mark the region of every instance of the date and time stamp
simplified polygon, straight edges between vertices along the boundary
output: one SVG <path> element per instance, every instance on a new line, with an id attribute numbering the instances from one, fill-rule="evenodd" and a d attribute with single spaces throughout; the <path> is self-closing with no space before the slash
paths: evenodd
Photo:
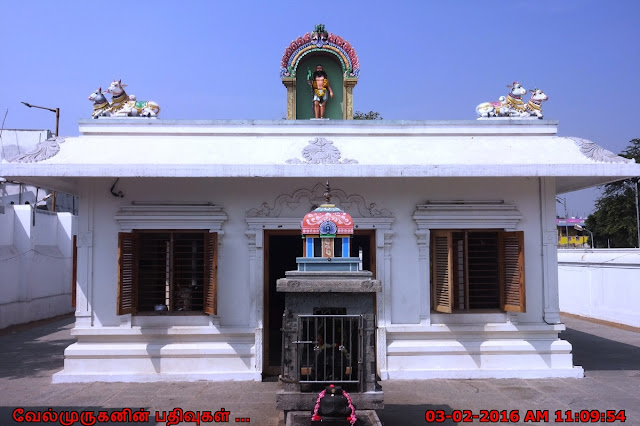
<path id="1" fill-rule="evenodd" d="M 567 410 L 559 410 L 555 411 L 545 410 L 479 410 L 477 413 L 472 410 L 454 410 L 450 412 L 443 410 L 426 410 L 424 420 L 428 423 L 442 423 L 450 420 L 456 423 L 470 423 L 476 421 L 493 424 L 498 423 L 535 423 L 544 422 L 548 423 L 552 422 L 557 423 L 623 423 L 627 421 L 625 410 L 581 410 L 577 411 Z"/>
<path id="2" fill-rule="evenodd" d="M 469 423 L 476 422 L 492 424 L 505 423 L 610 423 L 625 423 L 627 419 L 625 410 L 559 410 L 555 411 L 547 410 L 481 410 L 477 411 L 469 410 L 454 410 L 450 411 L 434 409 L 425 411 L 424 419 L 425 423 L 435 424 L 450 421 L 457 423 Z M 108 423 L 112 424 L 123 423 L 131 424 L 140 423 L 146 424 L 150 419 L 152 413 L 142 408 L 136 411 L 128 408 L 111 412 L 103 411 L 96 413 L 92 411 L 78 411 L 68 410 L 58 412 L 51 408 L 43 411 L 32 411 L 19 407 L 12 411 L 13 420 L 18 424 L 38 423 L 43 422 L 68 426 L 75 425 L 92 426 Z M 223 408 L 215 412 L 207 411 L 186 411 L 180 408 L 175 408 L 169 412 L 163 411 L 155 412 L 155 424 L 164 424 L 168 426 L 178 425 L 184 422 L 200 425 L 202 423 L 227 423 L 235 421 L 235 423 L 251 423 L 251 418 L 240 417 L 232 418 L 229 411 Z"/>

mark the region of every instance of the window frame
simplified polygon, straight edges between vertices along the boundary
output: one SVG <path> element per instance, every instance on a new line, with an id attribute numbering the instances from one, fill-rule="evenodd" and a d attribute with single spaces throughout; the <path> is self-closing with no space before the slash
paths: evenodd
<path id="1" fill-rule="evenodd" d="M 430 280 L 431 310 L 440 313 L 480 313 L 493 311 L 493 309 L 469 309 L 469 302 L 468 243 L 467 239 L 468 233 L 489 232 L 497 232 L 498 290 L 498 309 L 505 312 L 526 312 L 526 295 L 524 261 L 524 231 L 506 231 L 502 229 L 486 229 L 471 228 L 467 229 L 431 229 L 430 234 Z M 464 232 L 464 276 L 465 292 L 464 309 L 454 308 L 456 292 L 454 274 L 455 260 L 453 242 L 453 233 Z"/>
<path id="2" fill-rule="evenodd" d="M 118 233 L 118 272 L 117 295 L 117 315 L 138 314 L 140 291 L 139 275 L 140 261 L 140 236 L 144 234 L 177 233 L 187 233 L 202 234 L 204 239 L 203 262 L 203 309 L 199 311 L 163 311 L 162 315 L 197 315 L 202 314 L 217 315 L 217 269 L 218 247 L 218 233 L 203 229 L 144 229 Z M 154 311 L 141 311 L 140 314 L 153 315 Z"/>

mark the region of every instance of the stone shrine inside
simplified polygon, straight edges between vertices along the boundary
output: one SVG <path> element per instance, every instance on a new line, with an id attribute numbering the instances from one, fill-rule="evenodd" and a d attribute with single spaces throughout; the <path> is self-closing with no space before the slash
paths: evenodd
<path id="1" fill-rule="evenodd" d="M 286 418 L 299 418 L 308 421 L 317 399 L 318 393 L 330 385 L 339 386 L 348 392 L 364 424 L 368 424 L 365 419 L 376 417 L 374 410 L 383 408 L 383 393 L 377 381 L 375 342 L 375 293 L 381 291 L 381 281 L 372 278 L 372 272 L 360 270 L 358 257 L 348 257 L 350 240 L 353 233 L 353 218 L 330 202 L 328 182 L 325 194 L 326 203 L 306 214 L 301 224 L 304 249 L 304 255 L 296 259 L 298 270 L 286 272 L 286 277 L 277 280 L 277 292 L 285 292 L 285 308 L 282 321 L 283 339 L 282 371 L 280 378 L 284 388 L 276 396 L 277 408 L 289 412 Z M 291 420 L 287 425 L 300 424 Z"/>

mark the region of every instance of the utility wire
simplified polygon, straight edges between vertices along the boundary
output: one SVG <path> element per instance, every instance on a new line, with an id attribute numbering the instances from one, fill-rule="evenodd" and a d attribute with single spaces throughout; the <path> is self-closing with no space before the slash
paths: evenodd
<path id="1" fill-rule="evenodd" d="M 14 259 L 24 255 L 30 252 L 33 252 L 41 255 L 46 257 L 58 259 L 71 259 L 71 257 L 69 256 L 55 256 L 43 253 L 38 251 L 34 249 L 31 249 L 24 252 L 8 258 L 2 259 L 0 259 L 0 262 L 2 262 Z"/>

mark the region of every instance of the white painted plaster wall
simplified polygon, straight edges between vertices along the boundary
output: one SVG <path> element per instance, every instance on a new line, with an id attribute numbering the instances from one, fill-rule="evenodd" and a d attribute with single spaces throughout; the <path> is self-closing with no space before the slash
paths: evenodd
<path id="1" fill-rule="evenodd" d="M 586 250 L 558 250 L 560 307 L 563 312 L 624 324 L 640 328 L 640 310 L 638 306 L 640 302 L 640 249 L 588 249 Z"/>
<path id="2" fill-rule="evenodd" d="M 277 197 L 303 188 L 310 189 L 324 181 L 314 178 L 121 178 L 115 190 L 125 193 L 124 199 L 111 195 L 112 179 L 83 180 L 81 192 L 83 214 L 79 224 L 79 300 L 75 333 L 79 342 L 66 350 L 65 371 L 54 377 L 56 381 L 117 380 L 165 380 L 175 372 L 192 372 L 186 379 L 259 379 L 261 370 L 262 332 L 262 302 L 263 283 L 256 280 L 250 269 L 246 211 L 266 205 L 273 207 Z M 545 199 L 554 208 L 552 187 L 545 192 L 538 178 L 331 178 L 331 188 L 363 196 L 366 204 L 375 203 L 376 209 L 389 209 L 395 214 L 386 245 L 390 243 L 390 270 L 383 282 L 383 294 L 378 296 L 379 366 L 383 378 L 484 377 L 527 377 L 580 376 L 582 369 L 573 369 L 569 343 L 557 339 L 562 326 L 544 324 L 542 221 L 555 216 L 541 213 L 541 200 Z M 114 218 L 121 206 L 129 205 L 133 202 L 209 202 L 222 207 L 228 218 L 223 224 L 218 264 L 218 316 L 213 323 L 207 315 L 154 318 L 134 315 L 132 319 L 116 316 L 117 274 L 117 235 L 121 228 Z M 434 315 L 422 311 L 421 297 L 429 296 L 428 283 L 421 282 L 414 210 L 428 200 L 502 200 L 517 207 L 522 216 L 516 228 L 525 231 L 526 313 L 497 313 Z M 284 205 L 277 217 L 299 219 L 311 209 L 307 199 L 296 205 Z M 196 372 L 188 358 L 196 351 L 206 347 Z M 174 336 L 175 327 L 189 327 L 191 337 L 178 341 Z M 156 353 L 150 347 L 172 347 L 171 355 Z M 158 356 L 173 358 L 159 365 Z M 555 239 L 555 222 L 549 225 Z M 378 256 L 378 266 L 385 261 Z M 155 365 L 172 366 L 170 370 Z M 552 262 L 555 270 L 555 251 Z M 229 357 L 229 350 L 237 356 Z"/>
<path id="3" fill-rule="evenodd" d="M 16 129 L 3 129 L 0 133 L 0 162 L 4 160 L 8 161 L 19 155 L 25 154 L 31 152 L 39 143 L 44 141 L 52 136 L 52 133 L 48 130 Z"/>
<path id="4" fill-rule="evenodd" d="M 117 249 L 117 235 L 119 228 L 114 217 L 120 206 L 129 204 L 133 201 L 212 202 L 223 207 L 228 219 L 223 225 L 224 233 L 218 271 L 220 319 L 221 325 L 256 326 L 248 321 L 254 290 L 247 287 L 249 280 L 247 267 L 249 254 L 246 236 L 247 226 L 245 214 L 248 209 L 260 207 L 263 201 L 271 205 L 277 196 L 284 193 L 290 194 L 301 188 L 311 188 L 320 181 L 316 179 L 142 179 L 124 178 L 119 181 L 117 188 L 125 193 L 125 198 L 113 197 L 110 192 L 111 181 L 102 180 L 96 181 L 93 237 L 94 299 L 101 302 L 93 306 L 96 325 L 113 326 L 120 323 L 115 312 Z M 420 292 L 418 276 L 416 226 L 412 216 L 417 204 L 430 200 L 445 200 L 452 199 L 481 200 L 500 199 L 518 206 L 523 216 L 518 228 L 525 231 L 525 247 L 527 282 L 527 313 L 517 315 L 519 323 L 540 323 L 542 316 L 540 250 L 541 238 L 537 180 L 532 178 L 504 179 L 355 179 L 341 178 L 330 181 L 333 188 L 363 195 L 368 203 L 375 203 L 377 209 L 387 208 L 394 212 L 391 272 L 390 324 L 418 324 L 420 314 L 416 296 Z M 297 211 L 284 209 L 282 216 L 302 218 L 309 206 L 301 205 Z"/>
<path id="5" fill-rule="evenodd" d="M 10 205 L 5 208 L 4 214 L 0 214 L 0 285 L 0 328 L 55 316 L 73 311 L 71 304 L 72 244 L 72 236 L 74 232 L 76 217 L 68 213 L 51 213 L 47 211 L 35 210 L 35 226 L 33 209 L 28 205 Z"/>

